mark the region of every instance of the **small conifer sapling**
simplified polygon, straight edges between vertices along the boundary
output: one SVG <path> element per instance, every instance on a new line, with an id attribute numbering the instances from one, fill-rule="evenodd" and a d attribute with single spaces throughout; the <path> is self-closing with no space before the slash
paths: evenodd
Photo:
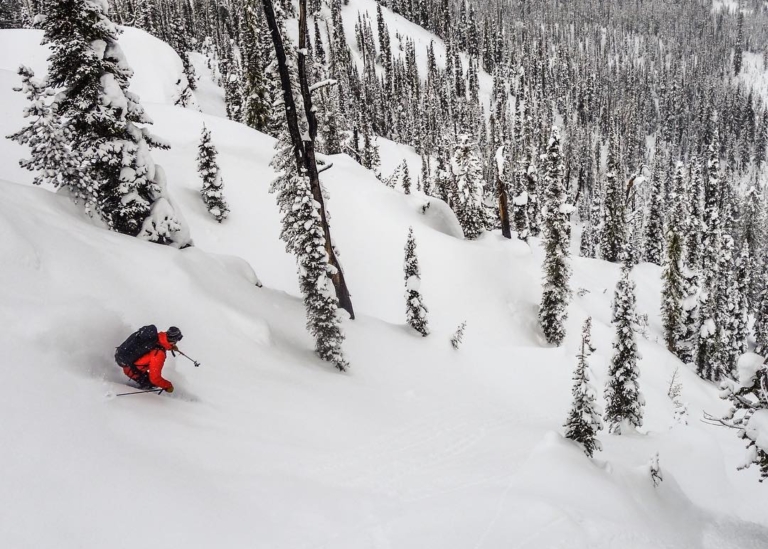
<path id="1" fill-rule="evenodd" d="M 602 411 L 596 403 L 596 389 L 591 385 L 588 358 L 595 350 L 591 342 L 591 316 L 585 320 L 583 328 L 581 348 L 577 357 L 578 361 L 573 377 L 573 403 L 567 420 L 565 424 L 565 437 L 579 443 L 583 448 L 586 455 L 592 457 L 594 452 L 602 449 L 601 443 L 597 438 L 597 434 L 603 427 L 601 416 Z"/>
<path id="2" fill-rule="evenodd" d="M 457 330 L 451 338 L 451 344 L 454 349 L 458 350 L 460 345 L 463 340 L 464 332 L 466 325 L 466 320 L 457 328 Z"/>
<path id="3" fill-rule="evenodd" d="M 416 254 L 416 243 L 413 234 L 413 229 L 410 227 L 405 251 L 404 273 L 406 290 L 405 294 L 406 302 L 406 318 L 408 325 L 425 337 L 429 334 L 427 315 L 428 310 L 424 304 L 420 291 L 420 271 L 418 261 Z"/>
<path id="4" fill-rule="evenodd" d="M 223 196 L 223 183 L 217 161 L 218 152 L 211 140 L 211 132 L 204 125 L 197 155 L 198 171 L 203 181 L 203 186 L 201 192 L 203 201 L 207 207 L 210 214 L 220 223 L 228 216 L 229 210 L 226 201 Z"/>

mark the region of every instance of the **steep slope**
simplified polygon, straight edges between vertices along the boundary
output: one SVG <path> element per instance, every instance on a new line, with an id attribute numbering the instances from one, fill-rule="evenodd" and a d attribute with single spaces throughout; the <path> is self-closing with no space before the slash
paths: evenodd
<path id="1" fill-rule="evenodd" d="M 643 264 L 636 269 L 640 310 L 651 315 L 650 340 L 641 339 L 641 387 L 647 399 L 644 433 L 618 437 L 601 434 L 606 449 L 592 461 L 557 434 L 567 414 L 579 327 L 586 314 L 595 318 L 593 368 L 598 387 L 603 385 L 611 350 L 610 304 L 618 266 L 574 257 L 574 287 L 584 289 L 570 307 L 569 335 L 563 348 L 548 348 L 541 342 L 535 316 L 540 292 L 540 249 L 491 234 L 474 243 L 456 238 L 455 218 L 436 200 L 423 216 L 424 197 L 391 191 L 346 156 L 333 157 L 334 167 L 324 175 L 333 225 L 359 318 L 344 323 L 352 372 L 342 375 L 314 358 L 297 289 L 294 263 L 278 241 L 279 223 L 274 198 L 268 193 L 272 139 L 227 120 L 172 106 L 172 91 L 155 80 L 176 81 L 168 69 L 169 48 L 136 30 L 123 45 L 131 63 L 149 75 L 133 81 L 155 122 L 154 131 L 170 141 L 173 149 L 155 153 L 191 226 L 197 247 L 179 251 L 139 241 L 96 228 L 65 197 L 26 185 L 32 178 L 15 166 L 24 150 L 3 139 L 0 149 L 0 209 L 0 344 L 4 351 L 6 393 L 2 399 L 0 537 L 11 547 L 330 547 L 336 548 L 599 547 L 764 547 L 768 540 L 764 490 L 755 471 L 736 472 L 745 450 L 733 433 L 700 424 L 701 411 L 723 412 L 716 389 L 683 369 L 684 398 L 689 404 L 689 426 L 673 425 L 667 382 L 678 362 L 659 345 L 659 268 Z M 110 397 L 124 388 L 112 350 L 131 330 L 148 322 L 179 325 L 186 335 L 182 348 L 204 364 L 198 369 L 180 358 L 170 360 L 166 372 L 179 389 L 174 395 Z M 11 90 L 15 63 L 42 64 L 35 31 L 0 31 L 0 133 L 6 135 L 21 125 L 22 98 Z M 232 214 L 222 226 L 209 217 L 200 199 L 194 159 L 202 122 L 213 131 Z M 432 334 L 426 340 L 404 327 L 403 247 L 409 225 L 415 229 Z M 645 464 L 658 450 L 665 481 L 654 489 Z M 451 332 L 465 318 L 468 322 L 465 345 L 457 352 L 447 343 Z M 7 44 L 29 44 L 9 54 Z M 254 268 L 265 287 L 257 289 Z"/>

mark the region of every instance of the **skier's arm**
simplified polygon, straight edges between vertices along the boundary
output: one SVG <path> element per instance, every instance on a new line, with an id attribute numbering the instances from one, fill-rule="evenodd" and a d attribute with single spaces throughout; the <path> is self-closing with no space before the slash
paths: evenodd
<path id="1" fill-rule="evenodd" d="M 165 352 L 158 350 L 153 350 L 150 356 L 149 367 L 149 379 L 152 384 L 158 387 L 166 390 L 172 387 L 172 384 L 167 380 L 162 377 L 162 371 L 166 356 Z"/>

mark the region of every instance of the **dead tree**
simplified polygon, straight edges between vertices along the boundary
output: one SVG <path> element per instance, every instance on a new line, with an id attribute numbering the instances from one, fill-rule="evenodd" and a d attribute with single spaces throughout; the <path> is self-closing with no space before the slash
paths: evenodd
<path id="1" fill-rule="evenodd" d="M 262 0 L 265 16 L 274 44 L 283 93 L 283 100 L 288 127 L 299 172 L 306 174 L 309 178 L 314 199 L 320 206 L 319 211 L 325 239 L 325 248 L 334 271 L 331 276 L 340 307 L 347 311 L 352 319 L 356 318 L 343 272 L 334 250 L 320 183 L 315 154 L 315 141 L 318 127 L 316 117 L 312 107 L 311 92 L 306 72 L 307 34 L 307 19 L 306 0 L 299 0 L 299 50 L 297 64 L 300 87 L 308 129 L 308 136 L 302 137 L 285 52 L 283 41 L 276 19 L 272 0 Z"/>
<path id="2" fill-rule="evenodd" d="M 506 185 L 503 179 L 503 163 L 498 161 L 497 160 L 496 179 L 499 213 L 503 238 L 511 239 L 511 233 L 509 215 L 508 199 Z M 497 153 L 497 158 L 503 158 L 504 151 L 504 147 L 502 146 Z"/>

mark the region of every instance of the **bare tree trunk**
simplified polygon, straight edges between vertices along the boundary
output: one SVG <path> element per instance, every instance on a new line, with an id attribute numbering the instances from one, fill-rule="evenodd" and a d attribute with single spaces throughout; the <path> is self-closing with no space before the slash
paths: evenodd
<path id="1" fill-rule="evenodd" d="M 497 165 L 496 174 L 497 191 L 499 203 L 498 205 L 501 224 L 502 234 L 505 238 L 511 239 L 511 233 L 509 215 L 508 194 L 499 169 Z"/>
<path id="2" fill-rule="evenodd" d="M 300 0 L 298 72 L 306 117 L 309 129 L 309 139 L 305 141 L 301 135 L 284 47 L 275 16 L 272 0 L 262 0 L 265 14 L 274 45 L 278 64 L 288 127 L 299 172 L 305 172 L 309 178 L 313 197 L 320 205 L 321 223 L 325 239 L 325 247 L 329 257 L 329 262 L 336 271 L 331 277 L 340 306 L 347 311 L 353 320 L 355 317 L 350 296 L 342 270 L 333 248 L 331 235 L 324 204 L 315 155 L 314 142 L 317 132 L 317 120 L 312 110 L 311 93 L 307 79 L 305 55 L 307 23 L 306 16 L 306 0 Z"/>
<path id="3" fill-rule="evenodd" d="M 340 306 L 348 312 L 351 319 L 355 318 L 352 302 L 341 266 L 336 256 L 326 215 L 315 155 L 315 142 L 318 128 L 317 119 L 312 104 L 312 99 L 307 76 L 305 52 L 309 46 L 306 42 L 307 34 L 307 17 L 306 0 L 299 0 L 299 42 L 298 71 L 305 112 L 309 128 L 309 141 L 304 142 L 306 156 L 305 161 L 314 199 L 320 204 L 321 221 L 326 241 L 325 245 L 331 265 L 335 268 L 335 273 L 331 276 Z"/>

